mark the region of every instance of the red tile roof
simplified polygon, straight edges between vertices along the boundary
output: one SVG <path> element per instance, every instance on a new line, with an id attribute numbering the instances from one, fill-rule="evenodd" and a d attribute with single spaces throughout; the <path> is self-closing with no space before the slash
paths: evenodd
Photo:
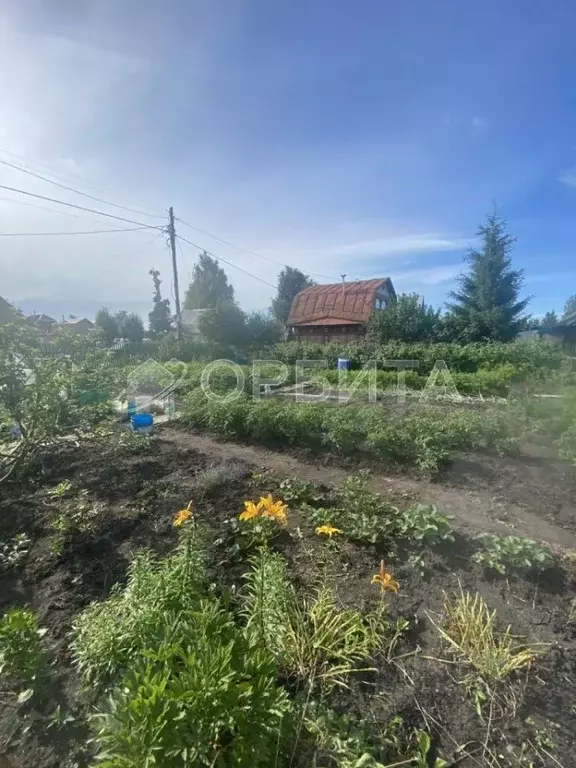
<path id="1" fill-rule="evenodd" d="M 288 320 L 288 325 L 335 325 L 340 320 L 344 324 L 362 324 L 367 322 L 374 307 L 375 296 L 378 289 L 385 285 L 394 297 L 395 293 L 390 278 L 380 278 L 369 280 L 314 286 L 305 289 L 296 295 L 292 304 Z"/>

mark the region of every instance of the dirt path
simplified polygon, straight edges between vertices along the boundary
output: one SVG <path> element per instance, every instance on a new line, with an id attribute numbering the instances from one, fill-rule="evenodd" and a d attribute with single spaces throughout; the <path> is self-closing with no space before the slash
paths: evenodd
<path id="1" fill-rule="evenodd" d="M 513 467 L 521 473 L 512 480 L 510 466 L 504 462 L 500 463 L 495 471 L 492 466 L 483 479 L 467 477 L 461 467 L 467 462 L 457 462 L 453 473 L 454 485 L 449 475 L 448 482 L 433 482 L 394 475 L 373 469 L 371 484 L 373 489 L 395 499 L 432 504 L 453 517 L 459 528 L 474 533 L 484 531 L 522 535 L 548 543 L 555 551 L 576 552 L 576 534 L 554 520 L 548 520 L 552 500 L 543 495 L 540 477 L 529 477 L 529 466 Z M 178 429 L 164 428 L 161 432 L 162 439 L 177 442 L 180 446 L 193 448 L 217 461 L 237 460 L 271 470 L 275 473 L 330 485 L 340 483 L 354 470 L 339 467 L 307 462 L 289 454 L 259 446 L 219 441 L 207 435 Z M 570 518 L 565 524 L 575 524 L 576 516 L 572 501 L 576 496 L 569 495 L 569 509 L 563 502 L 563 513 Z M 514 492 L 518 484 L 525 485 L 523 497 Z M 530 492 L 530 480 L 538 485 L 538 492 Z M 507 488 L 511 497 L 507 497 Z"/>

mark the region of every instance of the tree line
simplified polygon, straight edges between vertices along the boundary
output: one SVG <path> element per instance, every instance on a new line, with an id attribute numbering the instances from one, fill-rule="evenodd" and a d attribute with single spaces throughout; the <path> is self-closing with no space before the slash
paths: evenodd
<path id="1" fill-rule="evenodd" d="M 122 310 L 113 314 L 108 308 L 104 307 L 97 312 L 95 319 L 95 324 L 102 340 L 110 347 L 118 338 L 137 343 L 143 341 L 146 334 L 143 321 L 139 314 L 126 312 Z M 160 272 L 152 267 L 149 271 L 153 282 L 153 307 L 148 316 L 149 324 L 148 336 L 154 337 L 161 337 L 172 330 L 172 320 L 169 300 L 162 298 Z"/>
<path id="2" fill-rule="evenodd" d="M 399 294 L 385 311 L 374 312 L 367 326 L 368 337 L 374 340 L 431 341 L 511 341 L 520 331 L 556 325 L 562 320 L 553 309 L 540 318 L 534 318 L 526 312 L 531 297 L 521 297 L 524 286 L 524 270 L 513 268 L 512 251 L 516 239 L 507 231 L 506 222 L 494 211 L 478 229 L 479 245 L 469 251 L 465 258 L 467 268 L 459 278 L 456 290 L 451 292 L 446 308 L 435 308 L 427 304 L 415 293 Z M 201 335 L 208 340 L 242 349 L 267 346 L 288 337 L 287 321 L 293 299 L 301 290 L 314 285 L 314 281 L 300 270 L 289 266 L 283 268 L 278 276 L 276 293 L 268 312 L 244 312 L 237 303 L 234 290 L 226 273 L 215 258 L 203 251 L 194 267 L 183 303 L 184 309 L 203 309 L 198 325 Z M 122 311 L 113 313 L 105 307 L 98 311 L 95 322 L 101 337 L 110 346 L 118 339 L 139 343 L 147 335 L 154 339 L 173 332 L 174 324 L 168 299 L 162 297 L 160 271 L 152 268 L 149 272 L 153 282 L 152 309 L 148 315 L 149 327 L 147 332 L 139 314 Z M 0 297 L 0 322 L 7 322 L 14 313 L 13 307 Z M 576 293 L 567 299 L 563 315 L 576 311 Z"/>
<path id="3" fill-rule="evenodd" d="M 469 251 L 465 258 L 467 268 L 459 278 L 457 288 L 451 292 L 445 310 L 429 306 L 415 293 L 400 294 L 385 311 L 373 313 L 367 328 L 368 336 L 374 340 L 433 341 L 512 341 L 522 330 L 553 325 L 561 321 L 553 310 L 540 319 L 531 317 L 526 311 L 531 297 L 521 298 L 524 285 L 524 270 L 513 268 L 511 253 L 516 239 L 508 233 L 506 222 L 494 211 L 478 229 L 479 246 Z M 218 261 L 203 252 L 195 266 L 184 302 L 186 309 L 207 309 L 199 323 L 201 334 L 210 340 L 241 347 L 266 345 L 285 337 L 287 320 L 293 299 L 301 290 L 315 284 L 310 277 L 297 269 L 287 266 L 279 274 L 276 295 L 267 314 L 255 312 L 246 315 L 235 301 L 233 288 Z M 576 310 L 576 293 L 566 301 L 565 314 Z"/>

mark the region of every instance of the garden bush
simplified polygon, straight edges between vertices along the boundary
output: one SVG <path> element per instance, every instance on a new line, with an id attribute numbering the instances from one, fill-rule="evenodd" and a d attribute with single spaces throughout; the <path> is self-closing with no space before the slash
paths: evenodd
<path id="1" fill-rule="evenodd" d="M 171 611 L 185 614 L 196 609 L 204 592 L 204 554 L 197 526 L 194 531 L 195 541 L 191 541 L 191 533 L 183 539 L 174 554 L 160 561 L 150 552 L 144 551 L 137 554 L 130 566 L 127 585 L 114 587 L 107 601 L 91 603 L 74 621 L 72 647 L 74 660 L 87 686 L 105 686 L 115 681 L 144 650 L 154 646 L 162 629 L 165 615 Z"/>
<path id="2" fill-rule="evenodd" d="M 323 445 L 336 453 L 350 455 L 360 451 L 394 463 L 411 465 L 432 474 L 449 461 L 454 452 L 482 448 L 509 451 L 513 449 L 514 443 L 505 413 L 499 411 L 481 412 L 466 410 L 450 410 L 429 406 L 416 406 L 403 414 L 377 406 L 336 406 L 324 403 L 294 403 L 275 400 L 251 400 L 243 396 L 229 403 L 223 403 L 208 399 L 200 390 L 187 397 L 184 403 L 182 417 L 185 422 L 222 436 L 245 438 L 268 444 L 288 444 L 317 449 Z"/>
<path id="3" fill-rule="evenodd" d="M 509 343 L 420 343 L 392 342 L 379 344 L 368 341 L 347 343 L 331 342 L 326 344 L 292 341 L 278 344 L 261 356 L 292 364 L 301 359 L 326 360 L 330 368 L 335 368 L 338 357 L 350 358 L 354 368 L 359 368 L 370 360 L 376 360 L 378 364 L 393 360 L 418 360 L 417 373 L 428 375 L 438 360 L 443 360 L 451 372 L 474 373 L 481 369 L 493 369 L 509 364 L 513 366 L 521 377 L 541 376 L 544 372 L 558 370 L 563 362 L 562 349 L 557 345 L 550 343 L 519 342 Z"/>
<path id="4" fill-rule="evenodd" d="M 245 768 L 273 765 L 283 718 L 289 714 L 290 706 L 287 692 L 276 684 L 276 668 L 272 655 L 263 647 L 251 647 L 229 613 L 214 599 L 201 601 L 193 611 L 164 614 L 156 631 L 155 643 L 144 646 L 119 684 L 112 692 L 106 704 L 91 718 L 97 749 L 98 764 L 108 768 L 133 768 L 137 766 L 160 765 L 164 768 L 194 768 L 198 766 L 241 766 Z"/>

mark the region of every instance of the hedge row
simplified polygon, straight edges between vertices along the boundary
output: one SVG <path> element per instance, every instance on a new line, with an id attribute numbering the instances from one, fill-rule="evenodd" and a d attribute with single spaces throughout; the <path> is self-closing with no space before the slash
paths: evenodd
<path id="1" fill-rule="evenodd" d="M 452 372 L 474 373 L 482 369 L 495 369 L 510 363 L 520 377 L 534 377 L 545 376 L 547 371 L 558 370 L 564 359 L 562 351 L 558 345 L 543 342 L 485 343 L 458 344 L 454 343 L 417 343 L 391 342 L 384 344 L 365 342 L 343 344 L 331 342 L 326 344 L 289 342 L 276 345 L 267 351 L 265 356 L 292 364 L 301 359 L 311 359 L 326 360 L 328 368 L 335 368 L 338 357 L 351 360 L 353 368 L 359 368 L 369 361 L 374 359 L 381 366 L 385 361 L 398 360 L 415 360 L 419 362 L 418 373 L 428 374 L 439 360 L 443 360 Z"/>
<path id="2" fill-rule="evenodd" d="M 465 396 L 506 397 L 510 392 L 510 387 L 519 377 L 517 370 L 514 366 L 508 364 L 491 369 L 481 369 L 474 373 L 451 372 L 452 380 L 460 394 Z M 302 379 L 323 378 L 336 388 L 341 381 L 344 387 L 353 387 L 358 376 L 358 391 L 368 388 L 368 379 L 359 371 L 339 371 L 335 369 L 311 369 L 302 373 Z M 214 393 L 223 394 L 236 388 L 236 374 L 230 366 L 223 365 L 214 369 L 210 375 L 210 387 Z M 182 383 L 181 392 L 186 392 L 200 387 L 202 373 L 207 364 L 202 363 L 189 363 L 186 368 L 186 375 Z M 379 393 L 396 387 L 398 379 L 398 371 L 381 369 L 376 371 L 376 379 Z M 428 375 L 408 369 L 405 373 L 405 382 L 408 389 L 423 390 L 428 381 Z M 253 371 L 251 365 L 240 366 L 244 376 L 244 391 L 249 395 L 253 390 Z M 277 377 L 279 372 L 277 367 L 272 366 L 267 370 L 265 366 L 260 369 L 260 379 Z M 284 386 L 294 384 L 296 380 L 296 367 L 291 364 Z M 440 377 L 435 385 L 440 386 L 444 383 Z M 177 373 L 179 369 L 175 368 L 173 373 Z"/>
<path id="3" fill-rule="evenodd" d="M 491 369 L 481 369 L 474 373 L 451 372 L 450 376 L 459 394 L 464 396 L 507 397 L 512 383 L 518 376 L 517 370 L 510 364 Z M 326 378 L 332 385 L 338 385 L 341 380 L 345 386 L 354 386 L 355 378 L 365 376 L 360 379 L 358 389 L 362 390 L 368 388 L 368 378 L 360 372 L 354 371 L 346 372 L 341 376 L 342 372 L 332 370 L 319 371 L 319 376 Z M 398 371 L 392 371 L 378 370 L 376 374 L 377 387 L 379 391 L 385 391 L 396 387 L 398 380 Z M 408 369 L 405 373 L 405 384 L 408 389 L 423 390 L 429 380 L 429 376 Z M 436 388 L 441 388 L 444 383 L 443 379 L 439 377 L 436 382 Z"/>
<path id="4" fill-rule="evenodd" d="M 360 453 L 396 464 L 409 465 L 433 474 L 458 451 L 488 448 L 503 450 L 509 449 L 514 445 L 504 412 L 496 411 L 479 413 L 459 408 L 449 410 L 431 407 L 416 407 L 403 414 L 378 406 L 335 406 L 323 403 L 295 403 L 272 400 L 252 400 L 244 396 L 229 402 L 221 402 L 208 398 L 199 389 L 187 396 L 182 409 L 182 421 L 223 437 L 248 439 L 262 444 L 303 446 L 316 450 L 328 450 L 345 455 Z"/>

